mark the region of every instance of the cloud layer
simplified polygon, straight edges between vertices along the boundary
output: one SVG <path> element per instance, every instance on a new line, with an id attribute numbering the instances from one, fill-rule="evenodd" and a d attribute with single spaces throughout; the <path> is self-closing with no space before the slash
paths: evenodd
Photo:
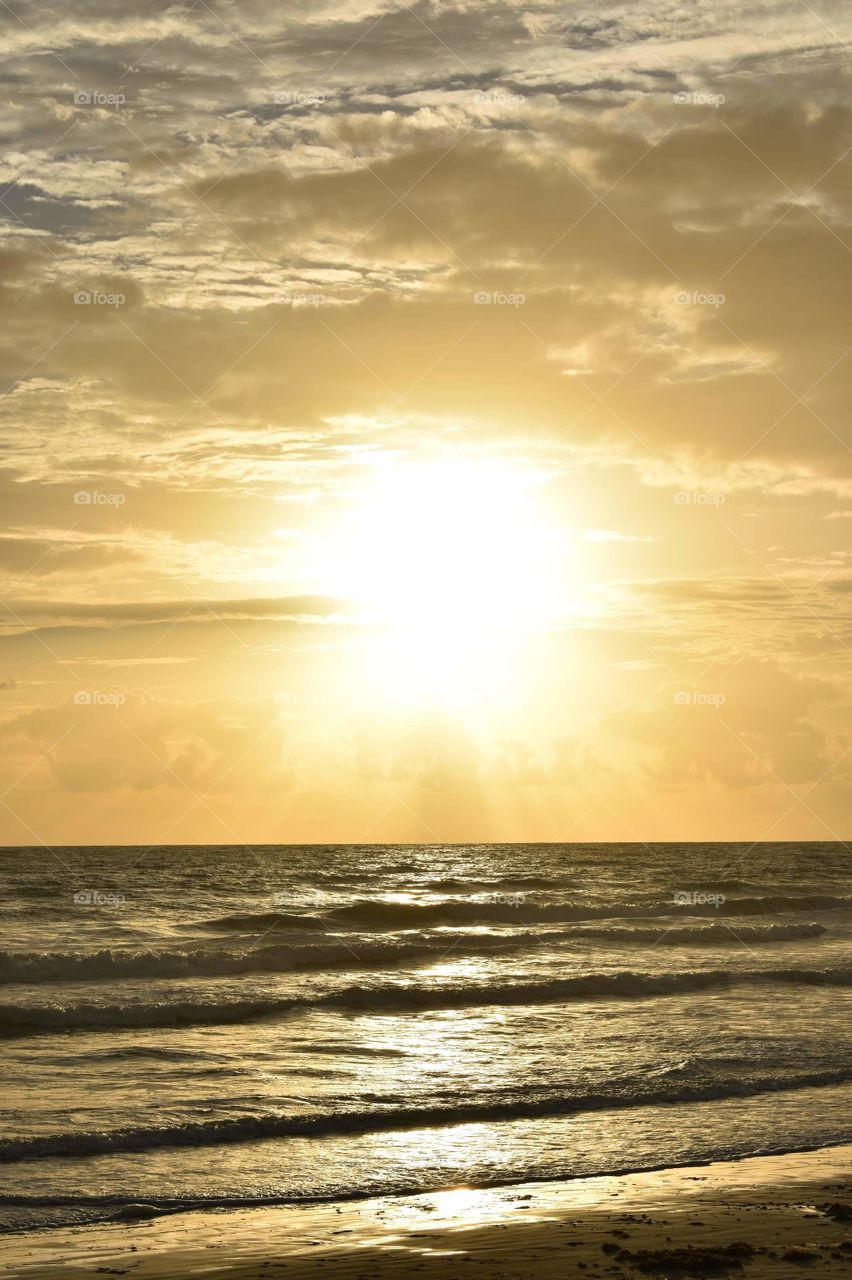
<path id="1" fill-rule="evenodd" d="M 1 833 L 6 842 L 305 839 L 843 838 L 847 832 L 852 355 L 852 167 L 848 6 L 822 2 L 529 4 L 490 0 L 261 4 L 94 5 L 18 4 L 0 39 L 4 93 L 0 262 L 1 500 L 7 517 L 0 543 L 0 732 L 3 740 Z M 383 698 L 364 674 L 376 627 L 329 564 L 378 467 L 440 456 L 534 476 L 536 499 L 560 538 L 554 598 L 571 604 L 536 630 L 506 577 L 505 626 L 524 633 L 500 692 L 473 709 L 462 697 Z"/>

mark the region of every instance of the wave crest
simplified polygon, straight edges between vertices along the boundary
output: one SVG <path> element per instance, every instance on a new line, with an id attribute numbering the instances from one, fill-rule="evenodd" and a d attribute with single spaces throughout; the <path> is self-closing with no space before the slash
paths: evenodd
<path id="1" fill-rule="evenodd" d="M 200 1147 L 294 1137 L 314 1137 L 529 1119 L 598 1110 L 712 1100 L 842 1084 L 852 1078 L 852 1067 L 803 1073 L 795 1077 L 690 1081 L 678 1078 L 669 1081 L 629 1079 L 601 1092 L 567 1092 L 536 1099 L 485 1100 L 457 1105 L 409 1107 L 291 1116 L 275 1113 L 207 1121 L 191 1121 L 168 1126 L 132 1127 L 115 1130 L 61 1133 L 0 1140 L 0 1164 L 50 1157 L 78 1157 L 120 1152 L 138 1152 L 173 1147 Z"/>
<path id="2" fill-rule="evenodd" d="M 190 1001 L 114 1004 L 42 1005 L 0 1005 L 0 1032 L 6 1036 L 65 1030 L 115 1030 L 125 1027 L 153 1027 L 238 1023 L 324 1008 L 363 1013 L 379 1012 L 404 1013 L 443 1009 L 552 1004 L 587 1000 L 659 997 L 746 984 L 765 983 L 839 987 L 852 985 L 852 969 L 776 969 L 741 971 L 723 969 L 658 972 L 629 971 L 577 974 L 561 979 L 495 984 L 402 985 L 352 985 L 314 997 L 262 998 L 246 1001 Z"/>

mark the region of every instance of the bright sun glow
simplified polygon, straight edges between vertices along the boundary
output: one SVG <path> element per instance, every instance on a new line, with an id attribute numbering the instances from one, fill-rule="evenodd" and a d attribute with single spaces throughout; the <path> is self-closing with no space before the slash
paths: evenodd
<path id="1" fill-rule="evenodd" d="M 393 461 L 372 468 L 349 512 L 325 541 L 326 577 L 332 591 L 356 601 L 373 630 L 360 675 L 375 695 L 377 689 L 396 704 L 437 700 L 457 706 L 497 699 L 504 701 L 511 668 L 524 634 L 547 625 L 559 609 L 572 611 L 578 597 L 576 576 L 567 539 L 548 519 L 543 493 L 547 476 L 505 460 L 480 459 Z"/>
<path id="2" fill-rule="evenodd" d="M 466 630 L 501 625 L 509 616 L 542 619 L 549 602 L 545 571 L 546 533 L 534 501 L 532 478 L 499 461 L 439 461 L 384 464 L 365 486 L 345 531 L 346 541 L 342 571 L 349 592 L 365 602 L 382 622 L 436 625 L 451 620 L 455 628 Z"/>

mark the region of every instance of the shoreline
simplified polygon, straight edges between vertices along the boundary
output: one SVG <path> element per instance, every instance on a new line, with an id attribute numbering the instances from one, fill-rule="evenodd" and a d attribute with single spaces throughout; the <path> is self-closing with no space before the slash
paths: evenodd
<path id="1" fill-rule="evenodd" d="M 405 1187 L 387 1189 L 380 1193 L 370 1191 L 354 1192 L 348 1195 L 295 1198 L 283 1196 L 210 1197 L 197 1199 L 161 1196 L 144 1198 L 144 1204 L 155 1207 L 163 1217 L 179 1214 L 237 1212 L 248 1209 L 319 1209 L 330 1206 L 357 1206 L 370 1201 L 391 1201 L 430 1195 L 441 1195 L 459 1188 L 448 1186 L 429 1191 Z M 620 1167 L 591 1174 L 546 1177 L 533 1179 L 521 1177 L 463 1184 L 466 1191 L 492 1192 L 526 1186 L 546 1187 L 561 1186 L 570 1187 L 574 1182 L 593 1183 L 600 1179 L 610 1179 L 705 1168 L 712 1165 L 729 1166 L 751 1160 L 775 1158 L 821 1152 L 828 1156 L 832 1150 L 848 1146 L 852 1152 L 852 1139 L 844 1138 L 811 1146 L 793 1145 L 675 1163 Z M 76 1207 L 111 1210 L 109 1216 L 89 1218 L 74 1222 L 3 1228 L 0 1232 L 0 1240 L 49 1231 L 71 1230 L 76 1227 L 109 1225 L 124 1207 L 143 1202 L 142 1198 L 95 1196 L 90 1198 L 0 1195 L 0 1204 L 39 1207 Z"/>
<path id="2" fill-rule="evenodd" d="M 136 1219 L 8 1234 L 4 1239 L 5 1274 L 16 1280 L 82 1280 L 98 1271 L 156 1280 L 217 1274 L 230 1280 L 259 1280 L 261 1276 L 323 1274 L 350 1280 L 414 1270 L 427 1277 L 454 1276 L 472 1263 L 484 1278 L 564 1277 L 566 1260 L 580 1273 L 601 1277 L 720 1275 L 789 1277 L 811 1267 L 818 1276 L 849 1275 L 852 1262 L 852 1143 L 803 1151 L 748 1156 L 729 1161 L 547 1182 L 531 1182 L 334 1202 L 172 1210 Z"/>

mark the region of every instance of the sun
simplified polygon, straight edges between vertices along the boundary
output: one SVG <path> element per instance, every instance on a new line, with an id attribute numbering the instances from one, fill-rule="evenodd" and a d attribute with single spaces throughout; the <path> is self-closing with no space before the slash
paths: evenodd
<path id="1" fill-rule="evenodd" d="M 546 531 L 531 495 L 532 476 L 500 460 L 438 460 L 385 463 L 374 470 L 359 493 L 342 532 L 345 538 L 340 571 L 347 593 L 362 601 L 379 620 L 396 624 L 439 625 L 450 622 L 456 631 L 492 627 L 520 614 L 540 616 L 547 606 L 548 585 L 544 580 Z"/>
<path id="2" fill-rule="evenodd" d="M 574 603 L 576 581 L 569 548 L 545 501 L 548 474 L 506 458 L 442 458 L 386 461 L 368 468 L 346 512 L 324 540 L 328 589 L 353 601 L 370 633 L 362 654 L 361 677 L 396 702 L 449 702 L 457 706 L 505 696 L 506 675 L 525 633 L 545 627 L 566 602 Z"/>

